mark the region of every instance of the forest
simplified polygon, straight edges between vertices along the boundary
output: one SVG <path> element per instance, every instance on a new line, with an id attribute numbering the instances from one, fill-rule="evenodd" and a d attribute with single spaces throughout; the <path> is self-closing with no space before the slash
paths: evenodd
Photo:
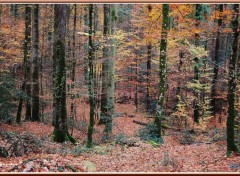
<path id="1" fill-rule="evenodd" d="M 123 3 L 95 4 L 53 4 L 0 4 L 0 149 L 0 172 L 161 172 L 240 172 L 240 31 L 239 4 L 162 4 L 158 3 L 132 4 Z"/>

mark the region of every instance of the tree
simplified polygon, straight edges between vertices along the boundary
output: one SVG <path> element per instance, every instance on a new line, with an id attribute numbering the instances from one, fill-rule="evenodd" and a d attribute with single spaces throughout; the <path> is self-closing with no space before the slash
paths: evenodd
<path id="1" fill-rule="evenodd" d="M 30 43 L 31 39 L 30 37 L 31 31 L 30 27 L 31 23 L 31 9 L 30 5 L 25 5 L 25 36 L 23 49 L 24 51 L 23 70 L 23 78 L 21 88 L 21 93 L 18 108 L 16 120 L 17 124 L 21 122 L 21 118 L 23 101 L 23 95 L 25 91 L 25 89 L 27 89 L 26 94 L 27 94 L 26 113 L 26 117 L 25 115 L 26 120 L 30 120 L 31 116 L 31 110 L 30 99 L 31 89 L 30 82 L 26 82 L 29 81 L 30 67 L 29 60 L 30 60 L 29 56 L 30 50 Z"/>
<path id="2" fill-rule="evenodd" d="M 88 136 L 87 147 L 91 147 L 92 145 L 92 138 L 94 123 L 94 114 L 95 104 L 93 94 L 93 58 L 93 50 L 92 33 L 92 22 L 93 8 L 93 4 L 89 4 L 89 37 L 88 41 L 89 45 L 88 56 L 88 68 L 89 72 L 87 78 L 88 76 L 88 90 L 90 106 L 90 119 L 88 129 Z"/>
<path id="3" fill-rule="evenodd" d="M 159 66 L 160 70 L 159 75 L 159 83 L 158 98 L 158 102 L 156 110 L 155 120 L 154 121 L 155 125 L 157 128 L 159 137 L 161 137 L 161 121 L 163 116 L 164 108 L 164 97 L 166 86 L 166 77 L 167 67 L 166 63 L 167 53 L 167 39 L 169 27 L 169 15 L 168 17 L 169 11 L 169 5 L 167 4 L 163 4 L 162 9 L 162 16 L 163 14 L 162 21 L 162 30 L 161 34 L 160 53 L 160 59 Z"/>
<path id="4" fill-rule="evenodd" d="M 10 15 L 15 17 L 15 19 L 18 15 L 18 6 L 20 5 L 16 4 L 11 4 L 10 7 Z"/>
<path id="5" fill-rule="evenodd" d="M 54 105 L 54 117 L 53 117 L 55 121 L 53 135 L 53 140 L 57 142 L 58 142 L 70 141 L 74 143 L 77 141 L 68 133 L 67 122 L 66 99 L 66 71 L 65 64 L 66 66 L 65 59 L 65 44 L 66 22 L 66 5 L 64 4 L 55 4 L 54 7 L 54 33 L 53 56 L 54 68 L 53 81 L 53 96 L 55 104 Z"/>
<path id="6" fill-rule="evenodd" d="M 218 100 L 216 96 L 217 94 L 217 85 L 219 65 L 220 52 L 219 51 L 220 47 L 220 43 L 221 31 L 223 18 L 221 15 L 218 19 L 218 26 L 216 40 L 215 50 L 214 61 L 214 73 L 212 82 L 211 97 L 212 97 L 211 104 L 213 111 L 213 115 L 215 116 L 217 112 L 217 100 Z M 219 12 L 222 13 L 223 11 L 223 4 L 220 4 L 219 7 Z"/>
<path id="7" fill-rule="evenodd" d="M 77 11 L 77 6 L 78 5 L 74 4 L 74 20 L 73 24 L 74 26 L 72 40 L 72 48 L 73 46 L 72 55 L 73 59 L 72 63 L 71 74 L 71 79 L 72 83 L 71 88 L 74 89 L 75 85 L 75 76 L 76 60 L 76 56 L 75 52 L 76 48 L 76 42 L 75 40 L 76 36 L 75 38 L 76 32 L 76 27 Z M 71 106 L 70 110 L 71 108 L 70 117 L 71 117 L 73 122 L 74 122 L 75 107 L 73 101 L 71 102 Z M 73 94 L 71 98 L 73 99 L 75 98 Z"/>
<path id="8" fill-rule="evenodd" d="M 194 112 L 194 122 L 199 123 L 199 115 L 200 117 L 199 108 L 199 90 L 194 90 L 194 100 L 193 104 Z M 196 30 L 199 27 L 200 23 L 200 21 L 202 17 L 201 12 L 202 14 L 202 5 L 200 4 L 196 4 L 195 19 L 196 20 L 195 25 Z M 198 57 L 195 57 L 194 59 L 195 63 L 194 70 L 194 79 L 195 83 L 198 83 L 200 78 L 199 68 L 200 64 L 199 64 L 200 62 Z M 198 46 L 200 45 L 200 37 L 199 33 L 195 33 L 195 45 Z"/>
<path id="9" fill-rule="evenodd" d="M 150 84 L 150 80 L 151 66 L 151 62 L 152 46 L 151 41 L 149 41 L 147 47 L 147 80 L 146 78 L 147 84 L 147 90 L 146 95 L 147 103 L 146 108 L 148 113 L 150 110 L 150 97 L 149 92 Z M 148 9 L 149 14 L 150 14 L 152 9 L 151 4 L 149 4 Z"/>
<path id="10" fill-rule="evenodd" d="M 116 42 L 114 36 L 116 32 L 117 9 L 117 5 L 104 4 L 104 30 L 103 32 L 105 44 L 103 48 L 103 57 L 104 59 L 102 65 L 102 86 L 101 107 L 101 115 L 100 119 L 99 124 L 105 124 L 105 130 L 106 136 L 104 137 L 108 138 L 108 133 L 112 133 L 112 119 L 114 112 L 114 69 L 116 54 Z"/>
<path id="11" fill-rule="evenodd" d="M 232 52 L 232 57 L 230 58 L 229 65 L 228 85 L 228 93 L 227 97 L 228 103 L 228 108 L 227 127 L 227 152 L 228 156 L 232 152 L 237 152 L 238 150 L 234 140 L 234 126 L 235 122 L 234 122 L 236 114 L 235 113 L 235 94 L 237 82 L 237 67 L 238 59 L 239 33 L 239 25 L 238 21 L 239 13 L 239 4 L 234 4 L 233 7 L 234 14 L 232 18 L 232 29 L 233 33 Z"/>
<path id="12" fill-rule="evenodd" d="M 40 121 L 40 117 L 39 98 L 39 75 L 38 71 L 39 67 L 38 57 L 39 39 L 39 29 L 38 25 L 39 11 L 39 5 L 37 4 L 35 5 L 33 5 L 33 20 L 32 27 L 32 49 L 33 67 L 33 74 L 32 76 L 33 80 L 32 99 L 32 121 Z"/>

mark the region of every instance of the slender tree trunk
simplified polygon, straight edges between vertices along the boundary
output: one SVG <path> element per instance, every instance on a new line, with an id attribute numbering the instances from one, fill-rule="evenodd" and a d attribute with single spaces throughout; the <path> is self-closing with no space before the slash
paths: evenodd
<path id="1" fill-rule="evenodd" d="M 93 8 L 93 4 L 89 4 L 89 37 L 88 44 L 89 42 L 88 59 L 88 68 L 89 72 L 88 77 L 88 91 L 89 95 L 90 109 L 90 120 L 88 128 L 88 134 L 87 147 L 92 147 L 92 138 L 94 123 L 94 110 L 95 106 L 93 94 L 93 58 L 93 50 L 92 33 L 92 22 Z"/>
<path id="2" fill-rule="evenodd" d="M 31 89 L 30 85 L 29 87 L 30 83 L 26 81 L 29 81 L 29 76 L 26 74 L 30 74 L 29 67 L 30 66 L 29 62 L 30 58 L 29 59 L 30 47 L 30 42 L 31 40 L 30 35 L 31 31 L 30 27 L 31 23 L 31 8 L 29 5 L 25 5 L 25 37 L 23 49 L 24 49 L 24 53 L 23 68 L 23 79 L 21 88 L 22 94 L 20 97 L 17 114 L 16 120 L 17 124 L 21 122 L 21 118 L 23 101 L 23 95 L 25 91 L 26 87 L 27 89 L 28 100 L 26 100 L 26 119 L 29 120 L 30 120 L 31 116 L 31 108 L 29 98 L 31 93 Z M 29 84 L 28 86 L 25 84 Z M 30 87 L 30 91 L 29 89 Z"/>
<path id="3" fill-rule="evenodd" d="M 38 19 L 39 9 L 39 5 L 37 4 L 35 5 L 33 5 L 33 22 L 32 41 L 32 48 L 33 66 L 33 85 L 32 100 L 33 98 L 32 105 L 32 121 L 40 121 L 40 117 L 39 98 L 39 75 L 38 71 L 39 67 L 38 57 L 39 39 Z"/>
<path id="4" fill-rule="evenodd" d="M 215 51 L 214 68 L 214 73 L 212 83 L 211 98 L 212 96 L 211 104 L 213 112 L 214 117 L 215 116 L 217 112 L 217 102 L 218 100 L 216 96 L 217 96 L 217 85 L 219 65 L 221 63 L 219 62 L 220 56 L 220 50 L 219 52 L 220 46 L 221 32 L 222 22 L 223 20 L 221 15 L 220 18 L 218 20 L 218 27 L 216 39 Z M 219 7 L 219 12 L 222 13 L 223 11 L 223 4 L 220 4 Z"/>
<path id="5" fill-rule="evenodd" d="M 89 31 L 90 30 L 85 27 L 88 26 L 89 26 L 89 21 L 87 20 L 91 17 L 88 18 L 89 8 L 88 10 L 89 6 L 86 5 L 86 7 L 84 7 L 84 33 L 88 33 Z M 84 77 L 86 82 L 88 81 L 88 77 L 87 79 L 88 73 L 88 57 L 86 57 L 88 56 L 84 57 Z M 86 42 L 88 41 L 84 42 L 84 49 L 85 53 L 87 53 L 89 44 Z"/>
<path id="6" fill-rule="evenodd" d="M 135 72 L 136 78 L 135 93 L 135 100 L 134 101 L 136 109 L 136 112 L 138 112 L 138 73 L 139 75 L 138 67 L 139 63 L 138 65 L 138 59 L 136 56 L 136 66 L 135 64 L 136 70 Z"/>
<path id="7" fill-rule="evenodd" d="M 62 142 L 70 140 L 70 141 L 74 143 L 77 141 L 68 133 L 67 122 L 66 99 L 66 70 L 65 65 L 66 67 L 65 58 L 65 44 L 66 22 L 66 5 L 64 4 L 55 4 L 54 7 L 54 42 L 53 53 L 54 67 L 55 65 L 53 77 L 54 82 L 53 89 L 53 95 L 55 104 L 54 109 L 55 112 L 54 115 L 55 122 L 53 136 L 53 140 L 57 142 Z"/>
<path id="8" fill-rule="evenodd" d="M 74 29 L 73 30 L 72 45 L 73 49 L 72 52 L 73 60 L 72 65 L 71 76 L 72 86 L 71 84 L 71 89 L 74 89 L 75 87 L 75 73 L 76 61 L 76 57 L 75 53 L 76 45 L 75 37 L 76 31 L 76 24 L 77 10 L 77 6 L 78 5 L 74 4 L 74 20 L 73 25 Z M 73 101 L 75 98 L 75 97 L 73 94 L 71 98 L 72 99 L 71 103 L 71 107 L 70 108 L 71 110 L 70 115 L 70 119 L 71 117 L 73 124 L 74 122 L 75 110 L 75 106 Z M 73 127 L 72 128 L 73 130 Z"/>
<path id="9" fill-rule="evenodd" d="M 200 90 L 194 90 L 194 101 L 193 105 L 194 111 L 194 122 L 199 123 L 199 115 L 200 117 L 199 108 L 199 94 Z M 195 21 L 196 19 L 195 26 L 197 29 L 200 23 L 201 16 L 202 6 L 201 4 L 196 4 Z M 195 63 L 194 70 L 194 79 L 197 83 L 199 80 L 200 75 L 199 70 L 199 58 L 195 57 L 194 59 Z M 199 46 L 199 39 L 200 37 L 198 33 L 195 33 L 195 45 L 198 46 Z"/>
<path id="10" fill-rule="evenodd" d="M 147 88 L 146 97 L 147 103 L 146 108 L 148 113 L 150 110 L 150 98 L 149 91 L 150 85 L 151 65 L 151 59 L 152 45 L 150 41 L 147 46 L 147 78 L 146 83 L 147 81 Z M 149 3 L 148 9 L 148 13 L 150 14 L 152 9 L 152 7 Z"/>
<path id="11" fill-rule="evenodd" d="M 150 78 L 151 72 L 150 74 L 151 70 L 151 54 L 152 46 L 150 42 L 147 47 L 147 90 L 146 94 L 147 104 L 147 112 L 151 111 L 150 110 L 150 97 L 149 93 L 150 83 Z"/>
<path id="12" fill-rule="evenodd" d="M 167 4 L 163 4 L 162 11 L 163 18 L 162 27 L 161 37 L 160 50 L 160 61 L 159 66 L 160 70 L 159 75 L 159 85 L 158 100 L 158 104 L 157 104 L 155 120 L 154 122 L 158 130 L 158 134 L 160 138 L 161 136 L 161 121 L 163 116 L 164 108 L 164 97 L 166 86 L 166 71 L 167 71 L 166 67 L 167 67 L 166 63 L 167 55 L 166 56 L 167 48 L 167 38 L 169 27 L 169 5 Z"/>
<path id="13" fill-rule="evenodd" d="M 31 83 L 31 65 L 30 56 L 26 56 L 28 57 L 26 64 L 26 70 L 27 74 L 26 72 L 27 77 L 26 82 L 26 97 L 27 95 L 26 104 L 26 109 L 25 120 L 31 120 L 31 114 L 32 110 L 31 103 L 31 86 L 32 88 Z M 30 46 L 31 38 L 30 39 L 31 34 L 31 6 L 29 5 L 27 5 L 28 7 L 27 13 L 26 11 L 28 18 L 27 16 L 28 25 L 27 27 L 29 39 L 28 39 L 29 41 L 28 44 L 29 42 L 28 49 L 29 47 L 28 52 L 30 53 L 31 44 Z"/>
<path id="14" fill-rule="evenodd" d="M 232 56 L 230 59 L 229 66 L 228 85 L 228 94 L 227 98 L 228 102 L 228 109 L 227 128 L 227 154 L 230 155 L 232 151 L 237 153 L 238 149 L 234 140 L 234 127 L 235 121 L 234 123 L 235 117 L 235 94 L 237 82 L 237 72 L 238 56 L 239 46 L 238 42 L 239 34 L 238 28 L 239 30 L 238 16 L 239 18 L 239 4 L 234 4 L 233 7 L 234 14 L 232 20 L 233 39 L 232 48 Z"/>

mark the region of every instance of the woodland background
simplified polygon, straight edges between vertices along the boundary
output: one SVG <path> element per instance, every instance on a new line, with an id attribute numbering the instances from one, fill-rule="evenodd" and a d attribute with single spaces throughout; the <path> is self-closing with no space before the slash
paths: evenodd
<path id="1" fill-rule="evenodd" d="M 0 118 L 1 122 L 0 137 L 0 170 L 5 172 L 20 171 L 28 172 L 71 171 L 75 172 L 90 171 L 129 171 L 180 172 L 185 171 L 212 172 L 240 171 L 239 157 L 240 127 L 239 107 L 240 103 L 239 70 L 240 63 L 239 44 L 239 4 L 0 4 Z"/>

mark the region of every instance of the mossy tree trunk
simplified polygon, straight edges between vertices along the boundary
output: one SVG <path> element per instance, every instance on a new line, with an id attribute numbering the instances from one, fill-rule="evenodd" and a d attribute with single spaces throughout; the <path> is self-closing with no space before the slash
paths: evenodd
<path id="1" fill-rule="evenodd" d="M 104 40 L 103 53 L 103 57 L 104 59 L 102 63 L 102 83 L 101 102 L 101 112 L 99 124 L 106 124 L 108 116 L 108 110 L 109 108 L 107 102 L 108 104 L 108 83 L 109 83 L 107 79 L 108 78 L 109 66 L 110 50 L 109 43 L 110 27 L 110 15 L 111 17 L 110 10 L 110 4 L 104 4 L 104 25 L 103 32 Z"/>
<path id="2" fill-rule="evenodd" d="M 93 4 L 89 4 L 89 37 L 88 41 L 89 45 L 88 54 L 88 77 L 87 75 L 88 81 L 88 90 L 90 106 L 90 119 L 88 129 L 87 147 L 92 147 L 92 138 L 94 123 L 94 112 L 95 106 L 93 94 L 93 87 L 94 89 L 93 80 L 93 59 L 94 55 L 93 50 L 92 31 L 92 25 L 93 17 L 92 19 L 93 13 Z"/>
<path id="3" fill-rule="evenodd" d="M 194 90 L 194 100 L 193 104 L 194 114 L 194 121 L 195 123 L 199 123 L 199 115 L 200 117 L 199 108 L 199 94 L 200 90 Z M 202 17 L 202 5 L 200 4 L 196 4 L 195 19 L 195 28 L 198 28 L 200 24 L 200 21 Z M 195 63 L 194 70 L 194 80 L 197 85 L 199 82 L 200 77 L 199 68 L 199 58 L 197 57 L 194 58 Z M 195 33 L 195 46 L 199 46 L 200 42 L 199 43 L 200 35 L 197 33 Z"/>
<path id="4" fill-rule="evenodd" d="M 35 5 L 33 5 L 33 20 L 32 27 L 33 25 L 32 32 L 32 49 L 33 67 L 33 77 L 32 75 L 33 81 L 32 100 L 32 121 L 40 121 L 40 116 L 39 97 L 39 71 L 38 73 L 39 66 L 38 57 L 39 39 L 39 32 L 38 21 L 39 9 L 39 5 L 37 4 Z"/>
<path id="5" fill-rule="evenodd" d="M 159 69 L 160 67 L 159 78 L 158 103 L 157 105 L 155 118 L 154 122 L 156 127 L 157 127 L 159 137 L 161 137 L 161 121 L 163 116 L 164 110 L 164 98 L 166 86 L 166 72 L 167 66 L 166 62 L 167 56 L 167 41 L 168 31 L 170 26 L 169 21 L 169 5 L 167 4 L 163 4 L 162 9 L 162 16 L 163 14 L 162 21 L 163 21 L 162 24 L 161 41 L 160 46 L 160 56 Z"/>
<path id="6" fill-rule="evenodd" d="M 115 35 L 116 31 L 117 9 L 117 5 L 115 4 L 109 5 L 111 4 L 105 4 L 104 7 L 104 32 L 103 30 L 104 39 L 105 43 L 103 49 L 103 57 L 104 59 L 102 65 L 102 86 L 101 107 L 101 115 L 100 119 L 99 124 L 105 124 L 105 138 L 108 139 L 108 135 L 112 132 L 112 119 L 114 111 L 114 72 L 116 53 L 116 43 L 114 35 Z"/>
<path id="7" fill-rule="evenodd" d="M 235 122 L 234 122 L 236 114 L 235 113 L 235 94 L 237 82 L 237 72 L 238 56 L 239 46 L 238 42 L 239 36 L 239 25 L 238 21 L 239 13 L 239 4 L 234 4 L 233 7 L 234 15 L 233 13 L 232 24 L 233 35 L 232 50 L 232 57 L 230 58 L 229 65 L 228 85 L 228 93 L 227 97 L 228 103 L 228 109 L 227 128 L 227 154 L 231 154 L 231 152 L 237 152 L 238 150 L 234 140 L 234 127 Z"/>
<path id="8" fill-rule="evenodd" d="M 53 95 L 55 104 L 54 105 L 54 117 L 55 123 L 54 125 L 53 140 L 57 142 L 59 142 L 70 141 L 74 143 L 77 141 L 68 133 L 67 122 L 66 99 L 66 71 L 65 64 L 66 66 L 65 59 L 65 44 L 66 22 L 66 5 L 64 4 L 55 4 L 54 7 L 54 34 L 53 57 L 54 63 L 55 69 L 54 67 L 53 82 Z"/>
<path id="9" fill-rule="evenodd" d="M 76 36 L 75 38 L 76 32 L 76 27 L 77 11 L 77 6 L 75 3 L 73 7 L 74 9 L 74 15 L 73 28 L 72 45 L 72 54 L 73 60 L 72 60 L 71 77 L 72 84 L 71 85 L 71 89 L 74 89 L 75 87 L 75 74 L 76 60 L 76 56 L 75 52 L 76 48 L 76 42 L 75 40 Z M 72 123 L 74 123 L 75 111 L 75 105 L 73 101 L 75 98 L 75 96 L 73 95 L 71 95 L 71 100 L 72 98 L 70 109 L 71 109 L 70 116 L 71 120 L 72 118 Z M 72 129 L 73 131 L 73 126 Z"/>
<path id="10" fill-rule="evenodd" d="M 25 5 L 25 36 L 23 49 L 24 51 L 23 70 L 23 79 L 21 87 L 21 93 L 18 108 L 16 120 L 17 123 L 21 123 L 21 119 L 23 100 L 23 95 L 25 92 L 26 87 L 27 89 L 27 97 L 28 99 L 26 105 L 26 117 L 24 117 L 28 120 L 30 120 L 31 116 L 31 107 L 29 98 L 31 93 L 31 89 L 30 82 L 26 82 L 29 81 L 30 71 L 30 62 L 29 64 L 30 56 L 29 58 L 30 52 L 31 30 L 30 25 L 31 27 L 31 9 L 30 5 Z M 28 87 L 27 85 L 28 83 Z"/>
<path id="11" fill-rule="evenodd" d="M 216 40 L 215 48 L 214 65 L 214 73 L 212 82 L 211 97 L 212 97 L 211 104 L 213 112 L 214 117 L 215 116 L 217 112 L 217 102 L 218 100 L 216 96 L 217 96 L 217 91 L 218 73 L 219 67 L 220 61 L 219 63 L 220 55 L 220 50 L 219 52 L 220 46 L 221 33 L 222 23 L 223 19 L 221 15 L 219 19 L 218 17 L 218 26 Z M 219 7 L 219 12 L 222 13 L 223 11 L 223 4 L 220 4 Z"/>

